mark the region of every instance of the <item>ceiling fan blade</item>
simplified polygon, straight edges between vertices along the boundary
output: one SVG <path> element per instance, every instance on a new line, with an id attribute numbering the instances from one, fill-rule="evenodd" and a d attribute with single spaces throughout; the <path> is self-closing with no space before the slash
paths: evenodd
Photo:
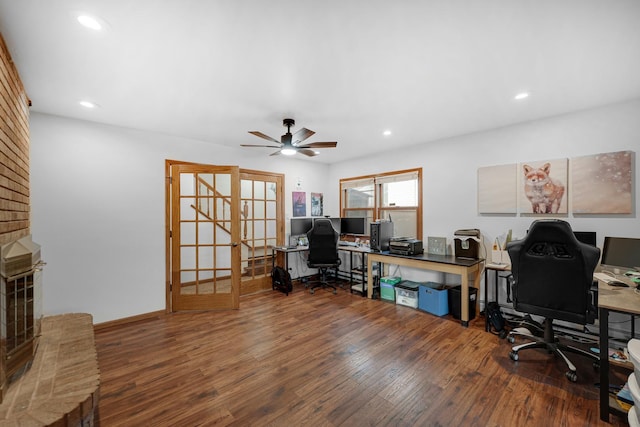
<path id="1" fill-rule="evenodd" d="M 293 134 L 293 140 L 295 145 L 297 142 L 301 142 L 313 135 L 315 134 L 315 132 L 305 128 L 302 128 Z"/>
<path id="2" fill-rule="evenodd" d="M 301 145 L 298 145 L 299 148 L 334 148 L 337 146 L 337 142 L 314 142 L 305 144 Z"/>
<path id="3" fill-rule="evenodd" d="M 271 154 L 270 155 L 270 156 L 274 156 L 281 155 L 281 151 L 277 151 Z"/>
<path id="4" fill-rule="evenodd" d="M 318 154 L 314 151 L 309 149 L 299 149 L 298 152 L 299 153 L 303 154 L 310 157 L 316 156 Z"/>
<path id="5" fill-rule="evenodd" d="M 244 144 L 240 144 L 240 146 L 245 147 L 259 147 L 274 148 L 278 149 L 282 148 L 280 146 L 268 145 L 260 145 Z"/>
<path id="6" fill-rule="evenodd" d="M 258 131 L 249 131 L 249 133 L 264 139 L 274 142 L 279 144 L 281 142 L 273 138 Z"/>

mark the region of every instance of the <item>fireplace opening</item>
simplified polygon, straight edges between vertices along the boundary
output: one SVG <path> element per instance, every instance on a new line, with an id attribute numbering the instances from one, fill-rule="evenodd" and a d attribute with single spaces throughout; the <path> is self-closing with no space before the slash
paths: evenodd
<path id="1" fill-rule="evenodd" d="M 40 333 L 40 324 L 42 313 L 41 271 L 42 264 L 40 257 L 40 246 L 33 242 L 30 235 L 1 246 L 0 251 L 0 367 L 0 403 L 9 384 L 18 378 L 29 369 L 35 355 L 37 347 L 37 338 Z"/>

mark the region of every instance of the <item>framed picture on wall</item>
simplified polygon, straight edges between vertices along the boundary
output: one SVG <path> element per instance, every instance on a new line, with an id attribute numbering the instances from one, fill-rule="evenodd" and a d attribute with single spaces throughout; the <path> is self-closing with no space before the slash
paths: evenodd
<path id="1" fill-rule="evenodd" d="M 311 195 L 311 216 L 323 216 L 323 193 L 316 193 L 312 192 Z"/>
<path id="2" fill-rule="evenodd" d="M 306 216 L 306 192 L 297 192 L 293 191 L 292 195 L 293 217 L 302 217 Z"/>
<path id="3" fill-rule="evenodd" d="M 517 180 L 516 176 L 517 168 L 517 164 L 512 164 L 483 167 L 478 168 L 478 213 L 483 214 L 515 214 L 517 211 L 517 193 L 516 186 Z"/>
<path id="4" fill-rule="evenodd" d="M 562 159 L 521 163 L 519 168 L 518 201 L 519 212 L 522 214 L 565 214 L 568 212 L 567 203 L 568 159 Z"/>
<path id="5" fill-rule="evenodd" d="M 632 214 L 633 177 L 634 151 L 621 151 L 571 158 L 572 210 L 573 214 Z"/>

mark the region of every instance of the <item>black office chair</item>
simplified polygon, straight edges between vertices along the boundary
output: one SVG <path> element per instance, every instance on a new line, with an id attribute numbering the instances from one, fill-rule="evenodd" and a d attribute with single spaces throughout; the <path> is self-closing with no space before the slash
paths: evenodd
<path id="1" fill-rule="evenodd" d="M 579 242 L 575 237 L 570 226 L 566 221 L 554 220 L 535 220 L 524 239 L 511 242 L 506 247 L 511 259 L 513 306 L 516 311 L 545 317 L 543 323 L 536 322 L 529 315 L 525 322 L 527 329 L 536 328 L 531 331 L 521 328 L 513 329 L 509 336 L 509 341 L 514 343 L 514 335 L 523 335 L 535 341 L 529 343 L 513 346 L 509 357 L 517 362 L 519 351 L 531 348 L 546 348 L 549 352 L 559 355 L 570 369 L 565 373 L 569 380 L 575 382 L 577 378 L 576 368 L 563 352 L 568 351 L 586 356 L 597 362 L 599 359 L 597 355 L 573 346 L 560 343 L 554 333 L 553 320 L 559 320 L 584 325 L 594 322 L 597 313 L 591 290 L 594 271 L 600 257 L 600 250 L 596 247 Z"/>
<path id="2" fill-rule="evenodd" d="M 310 289 L 310 293 L 313 294 L 316 288 L 325 287 L 333 288 L 334 295 L 337 291 L 335 286 L 327 282 L 327 270 L 330 268 L 338 268 L 341 262 L 339 257 L 337 244 L 339 236 L 335 229 L 334 229 L 330 220 L 326 218 L 319 218 L 314 221 L 312 229 L 306 234 L 309 242 L 309 249 L 307 263 L 308 267 L 313 268 L 318 268 L 320 272 L 320 280 L 313 285 Z"/>

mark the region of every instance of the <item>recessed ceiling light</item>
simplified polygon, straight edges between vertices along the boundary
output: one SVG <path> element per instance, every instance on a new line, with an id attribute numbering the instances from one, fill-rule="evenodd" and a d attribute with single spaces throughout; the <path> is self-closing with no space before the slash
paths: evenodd
<path id="1" fill-rule="evenodd" d="M 87 15 L 82 14 L 77 16 L 77 19 L 80 24 L 90 29 L 98 31 L 102 29 L 102 24 L 95 18 L 88 15 Z"/>
<path id="2" fill-rule="evenodd" d="M 392 132 L 390 131 L 392 130 L 385 130 L 383 133 L 384 136 L 390 136 Z"/>
<path id="3" fill-rule="evenodd" d="M 521 100 L 526 98 L 529 97 L 529 93 L 525 92 L 523 92 L 518 94 L 513 98 L 516 100 Z"/>
<path id="4" fill-rule="evenodd" d="M 79 104 L 84 107 L 90 109 L 97 108 L 98 106 L 98 105 L 94 103 L 89 101 L 83 100 L 84 101 L 79 101 Z"/>

